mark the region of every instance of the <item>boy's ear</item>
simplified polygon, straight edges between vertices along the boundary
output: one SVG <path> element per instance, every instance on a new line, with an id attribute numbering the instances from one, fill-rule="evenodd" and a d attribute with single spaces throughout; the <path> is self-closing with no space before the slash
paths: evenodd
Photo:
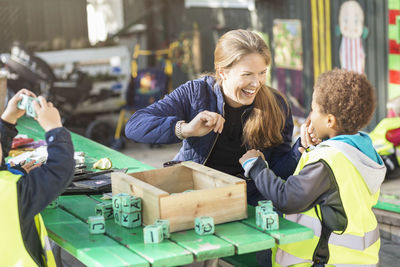
<path id="1" fill-rule="evenodd" d="M 328 114 L 327 117 L 327 127 L 332 129 L 336 129 L 337 123 L 336 117 L 332 114 Z"/>

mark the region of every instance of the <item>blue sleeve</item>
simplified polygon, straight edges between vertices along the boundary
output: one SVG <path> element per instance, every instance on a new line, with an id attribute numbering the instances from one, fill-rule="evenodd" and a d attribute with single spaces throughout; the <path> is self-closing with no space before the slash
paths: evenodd
<path id="1" fill-rule="evenodd" d="M 11 151 L 12 141 L 15 136 L 16 136 L 18 132 L 14 125 L 6 122 L 1 119 L 0 120 L 0 134 L 1 138 L 2 154 L 1 165 L 5 164 L 4 158 L 8 156 L 10 149 Z"/>
<path id="2" fill-rule="evenodd" d="M 39 213 L 49 204 L 59 196 L 70 183 L 71 183 L 75 167 L 74 154 L 74 150 L 70 134 L 65 128 L 61 127 L 60 128 L 56 128 L 46 133 L 46 141 L 48 145 L 47 149 L 48 155 L 47 162 L 38 168 L 34 169 L 25 176 L 22 176 L 18 182 L 18 189 L 21 211 L 22 216 L 26 219 L 32 219 L 35 215 Z"/>
<path id="3" fill-rule="evenodd" d="M 142 143 L 163 144 L 178 143 L 182 141 L 175 136 L 175 126 L 178 120 L 187 120 L 186 114 L 189 114 L 191 96 L 193 95 L 194 87 L 193 81 L 190 81 L 177 88 L 163 99 L 158 101 L 143 109 L 136 111 L 129 120 L 125 128 L 125 135 L 131 140 Z"/>

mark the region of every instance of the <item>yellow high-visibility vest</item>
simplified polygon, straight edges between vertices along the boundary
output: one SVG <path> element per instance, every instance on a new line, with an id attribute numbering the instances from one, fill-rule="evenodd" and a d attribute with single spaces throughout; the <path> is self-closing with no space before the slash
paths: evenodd
<path id="1" fill-rule="evenodd" d="M 343 153 L 334 147 L 324 146 L 326 147 L 320 147 L 308 153 L 303 153 L 294 174 L 298 174 L 305 165 L 316 162 L 322 158 L 328 164 L 333 172 L 338 188 L 340 197 L 347 219 L 347 225 L 344 232 L 333 231 L 330 237 L 328 245 L 329 249 L 329 258 L 328 265 L 341 266 L 379 266 L 379 260 L 380 238 L 378 224 L 375 216 L 372 211 L 372 206 L 377 203 L 379 195 L 379 190 L 371 194 L 364 180 L 357 169 Z M 300 266 L 311 266 L 314 253 L 318 243 L 322 227 L 321 222 L 314 208 L 302 213 L 287 215 L 285 218 L 293 221 L 313 229 L 315 235 L 312 239 L 285 245 L 279 245 L 276 251 L 274 266 L 287 266 L 291 265 Z M 320 205 L 316 207 L 320 214 Z"/>
<path id="2" fill-rule="evenodd" d="M 0 251 L 2 255 L 1 260 L 1 264 L 5 266 L 37 266 L 39 265 L 26 249 L 25 246 L 21 231 L 21 226 L 19 213 L 17 189 L 17 183 L 21 176 L 13 174 L 8 171 L 0 171 L 0 202 L 2 206 L 2 212 L 3 216 L 1 221 L 2 225 L 0 232 L 0 234 L 2 241 L 0 244 Z M 43 251 L 42 255 L 44 263 L 48 266 L 56 266 L 53 254 L 51 250 L 50 244 L 44 224 L 40 214 L 39 214 L 34 217 L 36 227 L 40 238 Z"/>

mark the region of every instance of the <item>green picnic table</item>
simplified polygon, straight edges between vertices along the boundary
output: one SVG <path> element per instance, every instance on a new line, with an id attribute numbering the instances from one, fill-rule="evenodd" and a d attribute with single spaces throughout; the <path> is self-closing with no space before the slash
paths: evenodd
<path id="1" fill-rule="evenodd" d="M 255 225 L 255 210 L 253 206 L 248 206 L 248 219 L 216 225 L 215 234 L 207 236 L 199 236 L 193 230 L 189 230 L 172 233 L 170 238 L 156 244 L 144 244 L 143 235 L 143 227 L 130 229 L 119 226 L 112 220 L 106 220 L 106 234 L 90 234 L 88 228 L 87 217 L 95 215 L 95 205 L 103 201 L 99 195 L 65 195 L 59 197 L 59 206 L 54 209 L 48 208 L 41 212 L 50 238 L 84 264 L 90 266 L 171 266 L 182 265 L 215 258 L 222 258 L 236 266 L 249 266 L 255 264 L 255 256 L 248 257 L 249 253 L 265 250 L 273 247 L 277 244 L 285 244 L 313 238 L 313 233 L 311 229 L 281 218 L 279 224 L 279 230 L 269 231 L 263 231 Z M 94 160 L 106 157 L 110 158 L 115 168 L 128 168 L 128 172 L 136 172 L 153 169 L 152 167 L 125 155 L 79 135 L 71 133 L 75 151 L 84 151 L 87 157 Z M 17 128 L 21 134 L 25 134 L 36 140 L 44 138 L 44 133 L 35 120 L 23 116 L 18 122 Z"/>

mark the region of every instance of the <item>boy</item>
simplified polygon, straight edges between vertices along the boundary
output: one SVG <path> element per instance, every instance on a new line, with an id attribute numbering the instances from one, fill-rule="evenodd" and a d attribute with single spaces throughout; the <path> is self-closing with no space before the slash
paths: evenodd
<path id="1" fill-rule="evenodd" d="M 326 264 L 352 264 L 377 266 L 379 262 L 378 255 L 380 244 L 378 224 L 371 208 L 378 200 L 380 186 L 384 178 L 386 169 L 380 157 L 373 148 L 371 140 L 367 134 L 358 131 L 369 123 L 375 108 L 374 88 L 363 74 L 336 69 L 322 74 L 315 84 L 312 102 L 311 123 L 317 137 L 325 141 L 321 143 L 312 151 L 303 153 L 294 174 L 284 181 L 272 172 L 256 150 L 252 150 L 243 155 L 240 162 L 245 170 L 245 174 L 253 179 L 258 189 L 266 199 L 270 199 L 278 210 L 286 214 L 286 218 L 306 226 L 314 230 L 314 238 L 310 240 L 278 246 L 275 257 L 275 265 L 285 266 L 299 264 L 322 266 Z"/>
<path id="2" fill-rule="evenodd" d="M 17 104 L 22 98 L 22 94 L 37 97 L 31 92 L 23 88 L 15 96 L 11 98 L 4 112 L 1 116 L 0 125 L 2 163 L 0 169 L 0 202 L 2 213 L 2 226 L 0 232 L 1 241 L 0 249 L 2 256 L 2 265 L 7 266 L 56 266 L 51 250 L 45 227 L 39 213 L 60 194 L 71 181 L 73 176 L 75 163 L 73 158 L 74 150 L 69 132 L 63 128 L 58 110 L 49 102 L 42 97 L 38 98 L 40 104 L 35 101 L 33 103 L 37 116 L 36 120 L 46 132 L 46 137 L 48 156 L 47 163 L 35 168 L 30 168 L 28 173 L 23 169 L 22 176 L 13 170 L 9 171 L 4 163 L 4 157 L 8 155 L 13 137 L 18 133 L 15 127 L 16 121 L 26 112 L 17 108 Z"/>

